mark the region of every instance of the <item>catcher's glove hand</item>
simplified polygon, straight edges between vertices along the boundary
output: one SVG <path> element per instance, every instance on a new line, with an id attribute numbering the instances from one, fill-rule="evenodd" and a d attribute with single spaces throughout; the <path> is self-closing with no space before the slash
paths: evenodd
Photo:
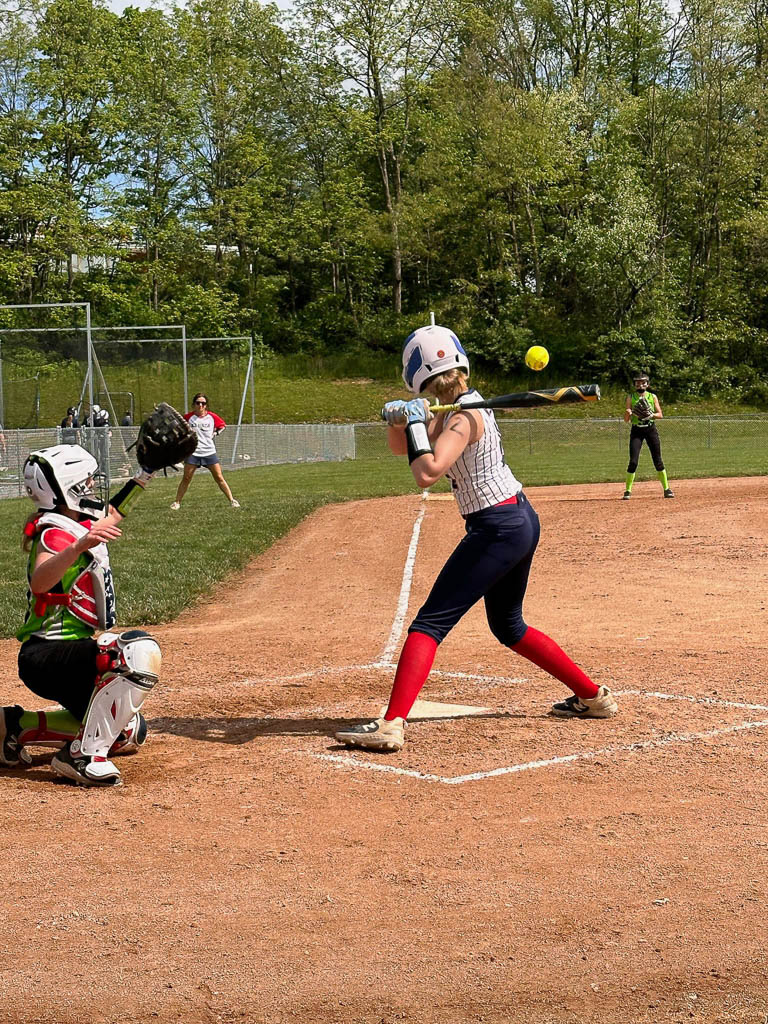
<path id="1" fill-rule="evenodd" d="M 162 402 L 155 406 L 152 412 L 140 426 L 136 447 L 137 460 L 142 469 L 151 472 L 170 467 L 183 461 L 196 450 L 198 438 L 195 432 L 181 414 L 169 404 Z"/>
<path id="2" fill-rule="evenodd" d="M 635 416 L 641 421 L 646 421 L 651 419 L 654 411 L 652 405 L 646 397 L 642 397 L 637 401 L 632 410 Z"/>

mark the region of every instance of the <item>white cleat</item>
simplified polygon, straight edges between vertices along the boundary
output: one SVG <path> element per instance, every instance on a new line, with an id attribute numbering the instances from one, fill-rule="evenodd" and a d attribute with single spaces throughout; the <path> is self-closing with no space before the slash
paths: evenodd
<path id="1" fill-rule="evenodd" d="M 383 751 L 398 751 L 402 749 L 404 742 L 405 719 L 398 717 L 390 721 L 380 718 L 371 722 L 351 727 L 347 729 L 338 731 L 334 734 L 336 739 L 348 746 L 364 749 Z"/>

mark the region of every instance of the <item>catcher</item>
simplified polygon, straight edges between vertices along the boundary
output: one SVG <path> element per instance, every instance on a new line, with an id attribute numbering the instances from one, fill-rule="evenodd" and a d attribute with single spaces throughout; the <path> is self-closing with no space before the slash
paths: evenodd
<path id="1" fill-rule="evenodd" d="M 675 498 L 674 493 L 670 487 L 661 452 L 661 442 L 654 420 L 664 418 L 657 396 L 649 391 L 649 377 L 645 372 L 639 372 L 634 376 L 633 381 L 635 390 L 627 396 L 623 422 L 632 422 L 629 444 L 629 458 L 623 500 L 631 499 L 631 494 L 643 442 L 647 442 L 657 474 L 662 486 L 664 498 Z"/>
<path id="2" fill-rule="evenodd" d="M 18 660 L 19 677 L 34 694 L 59 706 L 31 712 L 15 705 L 0 710 L 0 764 L 10 768 L 31 763 L 28 745 L 60 747 L 50 764 L 55 773 L 77 784 L 89 786 L 119 786 L 122 777 L 112 757 L 137 752 L 146 739 L 147 727 L 140 708 L 159 677 L 161 654 L 155 638 L 140 629 L 115 633 L 115 595 L 107 545 L 121 536 L 121 522 L 156 470 L 177 462 L 195 448 L 197 437 L 178 413 L 163 402 L 142 425 L 137 443 L 138 473 L 115 494 L 106 509 L 93 492 L 92 481 L 98 467 L 95 457 L 78 445 L 58 445 L 31 453 L 24 465 L 25 488 L 37 508 L 24 526 L 22 546 L 28 553 L 28 605 L 25 620 L 16 637 L 22 642 Z M 105 630 L 96 640 L 96 630 Z"/>

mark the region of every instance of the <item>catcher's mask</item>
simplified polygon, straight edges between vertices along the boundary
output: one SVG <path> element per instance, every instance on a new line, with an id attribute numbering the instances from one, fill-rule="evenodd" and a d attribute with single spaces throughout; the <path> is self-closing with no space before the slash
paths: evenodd
<path id="1" fill-rule="evenodd" d="M 60 505 L 92 518 L 98 518 L 104 511 L 104 503 L 97 498 L 92 488 L 92 478 L 99 468 L 96 459 L 86 450 L 78 445 L 61 444 L 30 453 L 24 465 L 24 481 L 27 494 L 40 510 L 51 510 Z"/>
<path id="2" fill-rule="evenodd" d="M 406 339 L 403 352 L 403 379 L 409 391 L 416 394 L 421 393 L 428 379 L 452 369 L 460 369 L 469 374 L 469 360 L 457 336 L 447 328 L 436 325 L 419 328 Z"/>

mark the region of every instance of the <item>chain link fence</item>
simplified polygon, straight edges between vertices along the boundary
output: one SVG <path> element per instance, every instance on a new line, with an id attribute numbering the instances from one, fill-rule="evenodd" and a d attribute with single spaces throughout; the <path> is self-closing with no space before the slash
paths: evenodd
<path id="1" fill-rule="evenodd" d="M 546 418 L 498 419 L 508 463 L 525 484 L 593 482 L 615 479 L 622 482 L 628 457 L 629 427 L 620 420 Z M 386 432 L 381 423 L 360 424 L 248 424 L 231 426 L 215 439 L 218 452 L 225 471 L 280 464 L 393 458 L 386 443 Z M 659 424 L 664 459 L 671 478 L 768 474 L 768 417 L 670 417 Z M 137 469 L 131 446 L 139 433 L 137 427 L 87 428 L 52 428 L 5 431 L 0 447 L 0 497 L 23 496 L 23 464 L 30 451 L 61 443 L 79 443 L 93 453 L 99 463 L 103 488 L 108 489 L 112 481 L 127 478 Z M 655 475 L 649 454 L 644 447 L 637 478 L 650 478 Z"/>
<path id="2" fill-rule="evenodd" d="M 623 482 L 628 460 L 629 426 L 620 419 L 533 418 L 515 419 L 498 416 L 506 459 L 516 476 L 526 485 L 596 482 L 611 480 Z M 768 474 L 768 417 L 712 417 L 695 418 L 678 417 L 665 419 L 658 424 L 663 457 L 671 478 L 709 477 Z M 385 434 L 379 423 L 355 427 L 356 459 L 388 456 Z M 655 478 L 655 470 L 645 445 L 640 456 L 638 479 Z"/>

